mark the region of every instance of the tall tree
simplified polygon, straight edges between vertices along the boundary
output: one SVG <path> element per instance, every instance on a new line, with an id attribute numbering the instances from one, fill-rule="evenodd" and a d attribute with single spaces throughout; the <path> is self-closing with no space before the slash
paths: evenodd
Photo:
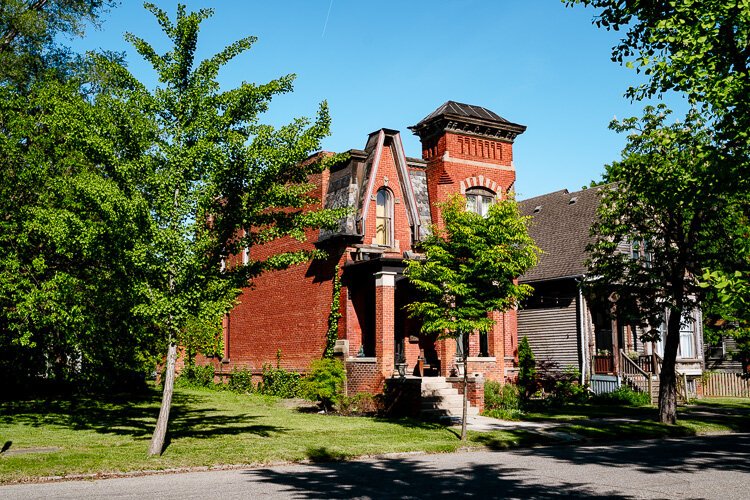
<path id="1" fill-rule="evenodd" d="M 147 229 L 148 205 L 136 187 L 143 176 L 141 158 L 150 143 L 148 122 L 134 103 L 114 101 L 104 93 L 92 92 L 94 72 L 73 75 L 57 65 L 62 60 L 52 54 L 66 53 L 54 40 L 57 33 L 78 33 L 110 2 L 90 1 L 25 2 L 8 0 L 0 2 L 0 166 L 3 172 L 0 184 L 0 373 L 16 390 L 38 379 L 107 389 L 142 370 L 152 348 L 148 336 L 143 336 L 129 311 L 139 299 L 129 284 L 134 279 L 134 242 L 140 240 Z"/>
<path id="2" fill-rule="evenodd" d="M 321 157 L 321 161 L 307 161 L 311 153 L 320 149 L 320 140 L 328 134 L 330 120 L 324 103 L 313 123 L 301 118 L 277 130 L 258 123 L 258 115 L 266 110 L 273 95 L 291 91 L 294 74 L 260 85 L 245 83 L 234 89 L 222 92 L 216 78 L 221 67 L 250 48 L 255 39 L 250 36 L 233 43 L 216 55 L 199 63 L 195 58 L 200 23 L 213 13 L 208 9 L 188 13 L 183 5 L 178 5 L 175 20 L 152 4 L 145 4 L 174 46 L 161 55 L 146 41 L 129 33 L 126 37 L 157 72 L 160 86 L 151 92 L 131 77 L 132 99 L 139 100 L 154 118 L 159 133 L 147 157 L 152 172 L 144 181 L 143 189 L 148 197 L 155 235 L 142 249 L 147 278 L 141 291 L 148 300 L 135 312 L 155 325 L 167 351 L 163 402 L 149 452 L 150 456 L 162 452 L 169 414 L 177 348 L 189 322 L 196 318 L 219 318 L 231 309 L 241 288 L 264 271 L 284 268 L 321 255 L 315 250 L 292 251 L 259 258 L 251 249 L 278 238 L 291 237 L 304 241 L 308 228 L 336 227 L 341 212 L 309 209 L 314 200 L 310 195 L 309 177 L 320 172 L 337 157 Z M 229 259 L 245 250 L 250 248 L 246 259 Z"/>
<path id="3" fill-rule="evenodd" d="M 659 421 L 673 424 L 676 420 L 676 381 L 675 370 L 680 330 L 703 296 L 699 281 L 703 266 L 722 262 L 729 254 L 727 246 L 729 240 L 725 220 L 733 214 L 736 207 L 732 193 L 726 191 L 726 172 L 721 169 L 724 149 L 717 147 L 713 130 L 706 128 L 697 112 L 689 113 L 685 122 L 668 123 L 669 112 L 664 105 L 646 108 L 641 119 L 631 118 L 609 125 L 614 131 L 630 133 L 621 160 L 607 166 L 605 179 L 616 184 L 605 190 L 592 232 L 597 238 L 591 248 L 591 276 L 597 277 L 589 284 L 599 296 L 616 298 L 617 313 L 623 320 L 647 329 L 643 340 L 659 340 L 658 328 L 666 319 L 667 327 L 659 393 Z M 623 241 L 634 242 L 644 248 L 643 259 L 635 259 L 618 251 L 618 245 Z"/>
<path id="4" fill-rule="evenodd" d="M 582 4 L 597 9 L 595 24 L 608 30 L 626 30 L 623 38 L 612 50 L 612 60 L 640 70 L 647 76 L 647 82 L 630 87 L 626 95 L 637 100 L 657 96 L 669 90 L 684 93 L 692 102 L 705 106 L 710 114 L 718 119 L 719 139 L 745 150 L 750 139 L 750 102 L 747 98 L 750 93 L 750 3 L 744 0 L 636 0 L 632 1 L 610 0 L 563 0 L 567 5 Z"/>
<path id="5" fill-rule="evenodd" d="M 423 295 L 408 306 L 411 314 L 422 319 L 422 333 L 436 335 L 440 339 L 459 339 L 463 342 L 464 390 L 461 440 L 466 440 L 468 356 L 469 336 L 475 333 L 486 335 L 494 323 L 491 316 L 492 311 L 507 311 L 532 292 L 531 286 L 518 284 L 516 279 L 537 263 L 538 250 L 527 231 L 528 218 L 521 217 L 514 199 L 499 201 L 492 206 L 485 217 L 466 210 L 466 200 L 458 194 L 442 205 L 443 227 L 433 226 L 431 234 L 422 244 L 426 259 L 408 261 L 407 274 L 410 280 Z"/>
<path id="6" fill-rule="evenodd" d="M 87 26 L 95 25 L 103 13 L 116 4 L 116 0 L 0 0 L 0 82 L 7 83 L 11 82 L 22 87 L 51 69 L 64 74 L 68 63 L 77 58 L 55 39 L 61 34 L 79 36 L 83 34 Z"/>

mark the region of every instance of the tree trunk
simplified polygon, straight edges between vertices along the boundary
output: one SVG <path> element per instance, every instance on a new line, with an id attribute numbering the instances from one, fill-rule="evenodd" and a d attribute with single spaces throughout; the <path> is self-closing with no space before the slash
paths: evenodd
<path id="1" fill-rule="evenodd" d="M 162 454 L 168 423 L 175 378 L 175 366 L 177 354 L 177 346 L 175 342 L 170 342 L 167 355 L 167 361 L 162 401 L 159 415 L 154 433 L 149 448 L 149 456 L 156 456 Z"/>
<path id="2" fill-rule="evenodd" d="M 462 410 L 462 417 L 461 440 L 466 442 L 467 434 L 467 424 L 468 402 L 468 366 L 469 334 L 465 333 L 463 336 L 463 387 Z"/>
<path id="3" fill-rule="evenodd" d="M 672 310 L 668 319 L 667 332 L 666 338 L 664 342 L 664 358 L 660 376 L 659 399 L 659 423 L 676 424 L 676 405 L 677 401 L 676 380 L 676 357 L 679 344 L 679 339 L 682 316 L 682 310 Z"/>

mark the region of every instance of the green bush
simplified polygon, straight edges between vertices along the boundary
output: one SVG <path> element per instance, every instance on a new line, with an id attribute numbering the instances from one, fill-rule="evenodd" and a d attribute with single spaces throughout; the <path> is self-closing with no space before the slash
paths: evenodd
<path id="1" fill-rule="evenodd" d="M 597 395 L 594 399 L 595 402 L 601 404 L 631 406 L 638 406 L 651 405 L 650 396 L 646 393 L 637 391 L 626 385 L 622 385 L 613 392 Z"/>
<path id="2" fill-rule="evenodd" d="M 485 406 L 484 415 L 492 417 L 507 420 L 517 420 L 521 415 L 521 401 L 519 389 L 516 385 L 510 384 L 500 384 L 499 382 L 489 380 L 485 382 L 484 390 Z"/>
<path id="3" fill-rule="evenodd" d="M 536 362 L 534 355 L 528 342 L 528 338 L 524 336 L 519 343 L 518 349 L 519 367 L 518 384 L 520 391 L 520 395 L 525 399 L 529 399 L 537 390 Z"/>
<path id="4" fill-rule="evenodd" d="M 252 371 L 246 368 L 240 368 L 234 367 L 231 375 L 227 384 L 227 389 L 228 389 L 234 392 L 243 393 L 249 393 L 253 392 L 255 388 L 252 379 Z"/>
<path id="5" fill-rule="evenodd" d="M 310 399 L 319 401 L 322 407 L 325 411 L 329 411 L 335 404 L 337 404 L 343 395 L 343 388 L 346 377 L 345 369 L 342 363 L 337 360 L 331 359 L 320 359 L 312 362 L 309 373 L 303 382 L 304 392 L 305 396 Z"/>
<path id="6" fill-rule="evenodd" d="M 258 384 L 257 391 L 261 394 L 285 398 L 292 398 L 301 396 L 301 375 L 296 372 L 292 372 L 279 368 L 274 368 L 269 364 L 264 364 L 262 371 L 262 381 Z"/>
<path id="7" fill-rule="evenodd" d="M 204 365 L 186 364 L 183 368 L 176 382 L 179 386 L 196 387 L 214 387 L 214 368 L 212 364 Z"/>

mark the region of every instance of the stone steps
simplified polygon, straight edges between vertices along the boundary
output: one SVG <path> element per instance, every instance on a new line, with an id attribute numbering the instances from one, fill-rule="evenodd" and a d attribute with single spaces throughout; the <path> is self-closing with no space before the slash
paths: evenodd
<path id="1" fill-rule="evenodd" d="M 451 384 L 446 381 L 444 377 L 428 377 L 422 379 L 421 388 L 421 414 L 423 418 L 435 420 L 455 420 L 461 418 L 463 410 L 463 397 Z M 475 416 L 479 414 L 479 410 L 475 407 L 469 406 L 467 409 L 467 416 Z"/>

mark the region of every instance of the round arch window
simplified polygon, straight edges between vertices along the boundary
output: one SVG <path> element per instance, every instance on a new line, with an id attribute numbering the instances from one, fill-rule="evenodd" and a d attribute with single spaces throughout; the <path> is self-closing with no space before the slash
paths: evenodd
<path id="1" fill-rule="evenodd" d="M 466 190 L 467 210 L 483 216 L 486 216 L 490 206 L 495 202 L 496 196 L 494 192 L 485 188 L 475 187 Z"/>
<path id="2" fill-rule="evenodd" d="M 384 246 L 391 246 L 393 239 L 392 230 L 393 232 L 393 198 L 391 192 L 386 188 L 382 188 L 378 190 L 376 198 L 376 232 L 375 243 Z"/>

